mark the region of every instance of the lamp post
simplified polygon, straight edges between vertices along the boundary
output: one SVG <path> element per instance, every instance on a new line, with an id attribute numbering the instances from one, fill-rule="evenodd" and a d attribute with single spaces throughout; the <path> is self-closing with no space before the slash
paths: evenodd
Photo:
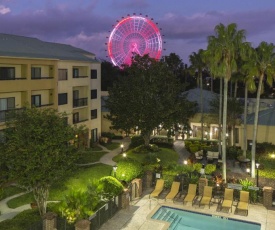
<path id="1" fill-rule="evenodd" d="M 256 173 L 257 184 L 257 188 L 259 184 L 258 181 L 259 183 L 259 174 L 258 173 L 259 169 L 259 165 L 261 164 L 257 163 L 256 162 L 257 175 Z"/>
<path id="2" fill-rule="evenodd" d="M 114 165 L 113 168 L 114 174 L 115 179 L 116 177 L 116 175 L 117 165 Z"/>
<path id="3" fill-rule="evenodd" d="M 124 149 L 123 150 L 124 146 L 123 144 L 120 145 L 121 149 L 121 153 L 123 153 Z"/>

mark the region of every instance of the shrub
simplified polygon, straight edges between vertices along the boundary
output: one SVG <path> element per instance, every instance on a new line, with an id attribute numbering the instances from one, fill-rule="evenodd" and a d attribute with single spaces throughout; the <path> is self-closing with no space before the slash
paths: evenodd
<path id="1" fill-rule="evenodd" d="M 250 181 L 246 178 L 245 180 L 241 179 L 240 178 L 240 182 L 239 180 L 240 184 L 244 187 L 242 187 L 242 190 L 247 191 L 249 191 L 249 196 L 251 201 L 255 203 L 257 200 L 257 191 L 255 190 L 251 190 L 247 187 L 252 186 L 254 186 L 254 182 Z"/>
<path id="2" fill-rule="evenodd" d="M 132 137 L 131 138 L 131 142 L 129 146 L 129 148 L 134 148 L 144 144 L 144 140 L 142 136 L 134 136 Z"/>
<path id="3" fill-rule="evenodd" d="M 234 146 L 229 146 L 231 147 L 227 147 L 226 154 L 226 158 L 229 159 L 237 159 L 238 156 L 242 155 L 242 151 L 240 147 Z"/>
<path id="4" fill-rule="evenodd" d="M 114 197 L 118 195 L 123 191 L 123 187 L 121 183 L 115 178 L 111 176 L 105 176 L 107 177 L 102 177 L 99 181 L 99 187 L 102 192 L 103 197 L 109 200 Z"/>
<path id="5" fill-rule="evenodd" d="M 127 159 L 126 159 L 119 162 L 118 161 L 116 173 L 116 178 L 122 181 L 130 182 L 131 181 L 136 178 L 141 177 L 143 173 L 143 169 L 141 164 L 138 162 L 133 160 Z"/>
<path id="6" fill-rule="evenodd" d="M 192 144 L 188 147 L 190 148 L 190 152 L 193 153 L 194 153 L 200 150 L 200 146 L 197 144 Z"/>
<path id="7" fill-rule="evenodd" d="M 200 173 L 201 167 L 202 169 L 202 164 L 200 163 L 197 163 L 193 164 L 194 171 L 195 171 L 199 173 Z"/>
<path id="8" fill-rule="evenodd" d="M 59 214 L 63 215 L 69 223 L 74 223 L 78 220 L 85 218 L 87 218 L 93 214 L 92 207 L 88 194 L 88 193 L 78 189 L 72 188 L 69 192 L 60 203 L 59 206 Z"/>
<path id="9" fill-rule="evenodd" d="M 160 150 L 157 145 L 153 144 L 148 145 L 150 146 L 141 145 L 133 149 L 133 153 L 143 153 L 156 152 L 160 151 Z"/>
<path id="10" fill-rule="evenodd" d="M 115 135 L 116 134 L 114 134 L 110 132 L 102 132 L 101 136 L 104 137 L 106 137 L 112 140 Z"/>
<path id="11" fill-rule="evenodd" d="M 209 175 L 213 173 L 213 171 L 214 173 L 216 169 L 216 165 L 212 164 L 207 164 L 205 167 L 205 174 L 208 174 Z"/>
<path id="12" fill-rule="evenodd" d="M 164 183 L 164 187 L 167 189 L 171 188 L 173 181 L 174 181 L 177 174 L 175 171 L 165 171 L 167 170 L 163 171 L 162 176 L 165 182 Z"/>

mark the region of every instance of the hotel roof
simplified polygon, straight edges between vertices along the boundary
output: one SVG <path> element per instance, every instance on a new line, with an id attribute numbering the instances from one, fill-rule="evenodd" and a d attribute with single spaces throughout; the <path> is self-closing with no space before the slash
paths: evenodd
<path id="1" fill-rule="evenodd" d="M 49 42 L 45 42 L 35 38 L 6 34 L 0 33 L 0 56 L 5 57 L 12 57 L 37 58 L 46 59 L 69 60 L 75 60 L 93 62 L 98 62 L 95 57 L 95 54 L 89 52 L 79 48 L 74 47 L 70 45 Z"/>

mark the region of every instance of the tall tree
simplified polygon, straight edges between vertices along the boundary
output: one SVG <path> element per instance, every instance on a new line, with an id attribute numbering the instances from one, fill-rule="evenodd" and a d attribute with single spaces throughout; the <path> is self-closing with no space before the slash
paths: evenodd
<path id="1" fill-rule="evenodd" d="M 242 52 L 242 46 L 245 39 L 245 30 L 237 30 L 237 24 L 233 23 L 227 26 L 220 24 L 215 27 L 215 36 L 209 36 L 208 38 L 207 57 L 210 58 L 210 69 L 212 73 L 216 76 L 223 77 L 224 83 L 223 111 L 222 134 L 222 150 L 223 172 L 223 179 L 227 180 L 226 179 L 226 145 L 227 111 L 227 103 L 228 87 L 228 83 L 231 77 L 232 73 L 237 70 L 237 66 L 236 59 L 240 52 Z"/>
<path id="2" fill-rule="evenodd" d="M 255 108 L 255 112 L 253 132 L 252 148 L 251 157 L 251 177 L 255 179 L 255 161 L 256 143 L 257 135 L 258 121 L 258 117 L 260 100 L 260 96 L 263 92 L 263 80 L 266 76 L 267 82 L 270 86 L 271 84 L 272 86 L 273 78 L 275 75 L 275 56 L 274 51 L 275 47 L 273 43 L 261 42 L 257 48 L 254 51 L 250 59 L 254 62 L 254 67 L 253 65 L 250 69 L 250 75 L 258 77 L 258 84 L 256 104 Z"/>
<path id="3" fill-rule="evenodd" d="M 200 102 L 201 106 L 200 110 L 201 114 L 201 139 L 203 142 L 204 131 L 203 126 L 204 128 L 204 113 L 203 106 L 204 108 L 203 97 L 203 71 L 204 71 L 206 67 L 206 63 L 204 61 L 204 51 L 203 49 L 199 49 L 198 53 L 194 52 L 189 56 L 189 60 L 191 64 L 191 68 L 195 74 L 196 71 L 198 75 L 198 80 L 199 84 L 198 85 L 200 88 Z"/>
<path id="4" fill-rule="evenodd" d="M 68 143 L 74 139 L 74 128 L 66 124 L 65 114 L 58 114 L 54 109 L 25 108 L 22 112 L 14 114 L 14 119 L 7 122 L 7 129 L 4 130 L 4 135 L 7 137 L 5 142 L 0 145 L 0 160 L 5 163 L 9 171 L 9 176 L 11 180 L 15 180 L 18 184 L 32 191 L 41 215 L 46 213 L 47 201 L 49 194 L 49 189 L 52 183 L 60 178 L 72 168 L 72 164 L 76 158 L 76 156 L 73 144 Z"/>
<path id="5" fill-rule="evenodd" d="M 161 124 L 165 127 L 171 128 L 173 124 L 185 120 L 185 121 L 195 113 L 195 106 L 182 95 L 182 88 L 178 80 L 165 62 L 160 62 L 147 56 L 149 55 L 141 56 L 137 55 L 133 59 L 131 66 L 125 67 L 124 71 L 126 76 L 122 77 L 109 91 L 109 96 L 106 102 L 106 106 L 109 110 L 110 114 L 106 116 L 112 123 L 112 128 L 125 130 L 134 129 L 137 125 L 145 141 L 145 145 L 149 145 L 150 137 L 153 130 Z"/>

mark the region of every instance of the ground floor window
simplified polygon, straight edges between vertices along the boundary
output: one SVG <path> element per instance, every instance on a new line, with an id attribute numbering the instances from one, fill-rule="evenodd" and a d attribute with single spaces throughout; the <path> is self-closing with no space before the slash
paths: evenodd
<path id="1" fill-rule="evenodd" d="M 91 139 L 92 143 L 96 143 L 98 140 L 98 129 L 96 128 L 94 129 L 92 129 L 91 132 Z"/>

